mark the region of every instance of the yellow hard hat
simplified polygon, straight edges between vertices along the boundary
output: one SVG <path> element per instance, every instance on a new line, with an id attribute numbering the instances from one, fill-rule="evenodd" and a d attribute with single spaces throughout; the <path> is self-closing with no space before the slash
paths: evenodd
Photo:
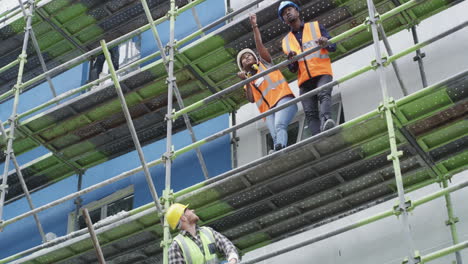
<path id="1" fill-rule="evenodd" d="M 169 225 L 173 230 L 176 229 L 177 226 L 181 217 L 184 213 L 185 209 L 189 206 L 188 205 L 184 205 L 179 203 L 175 203 L 171 205 L 167 211 L 166 215 L 167 221 Z"/>

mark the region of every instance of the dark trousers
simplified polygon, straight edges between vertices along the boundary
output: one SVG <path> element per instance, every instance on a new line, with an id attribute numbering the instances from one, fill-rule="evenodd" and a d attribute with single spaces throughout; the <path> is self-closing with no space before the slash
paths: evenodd
<path id="1" fill-rule="evenodd" d="M 305 114 L 308 127 L 312 134 L 313 135 L 319 134 L 321 131 L 321 126 L 326 120 L 331 118 L 331 101 L 332 87 L 322 90 L 317 94 L 302 100 L 302 103 Z M 333 77 L 330 75 L 321 75 L 312 78 L 304 82 L 300 87 L 300 95 L 301 95 L 332 81 Z"/>
<path id="2" fill-rule="evenodd" d="M 105 61 L 105 57 L 104 54 L 101 54 L 96 57 L 96 59 L 93 64 L 91 72 L 90 81 L 94 81 L 94 80 L 98 79 L 100 73 L 102 72 Z M 115 46 L 109 50 L 111 58 L 112 63 L 116 71 L 117 70 L 119 69 L 119 46 Z"/>

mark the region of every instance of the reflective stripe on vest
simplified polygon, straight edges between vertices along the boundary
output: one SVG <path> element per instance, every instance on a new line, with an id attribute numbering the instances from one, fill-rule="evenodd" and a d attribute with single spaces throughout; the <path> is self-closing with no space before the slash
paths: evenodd
<path id="1" fill-rule="evenodd" d="M 200 249 L 196 243 L 190 238 L 179 234 L 174 239 L 178 244 L 182 250 L 183 255 L 185 260 L 187 264 L 218 264 L 218 259 L 216 253 L 210 255 L 209 244 L 215 244 L 215 240 L 212 231 L 205 227 L 200 227 L 199 231 L 200 231 L 199 235 L 203 245 L 203 253 Z"/>
<path id="2" fill-rule="evenodd" d="M 314 30 L 312 26 L 310 26 L 309 29 L 313 39 L 307 42 L 302 44 L 303 49 L 304 51 L 317 47 L 315 40 L 319 39 L 318 38 L 316 31 Z M 327 54 L 322 54 L 320 50 L 319 48 L 319 50 L 308 55 L 302 58 L 302 60 L 309 60 L 313 58 L 318 58 L 325 59 L 329 58 L 328 52 Z M 287 34 L 284 38 L 287 51 L 287 53 L 291 52 L 290 40 L 288 35 Z"/>
<path id="3" fill-rule="evenodd" d="M 298 60 L 298 85 L 301 86 L 306 81 L 316 76 L 323 75 L 333 75 L 331 67 L 331 63 L 327 49 L 322 48 Z M 299 54 L 314 48 L 318 45 L 314 42 L 321 37 L 320 26 L 317 21 L 304 24 L 302 42 L 302 45 L 291 31 L 283 38 L 282 45 L 283 52 L 287 55 L 292 51 Z"/>
<path id="4" fill-rule="evenodd" d="M 275 88 L 281 84 L 285 82 L 285 79 L 282 79 L 274 83 L 269 75 L 266 75 L 262 77 L 265 79 L 263 80 L 268 82 L 268 85 L 265 90 L 262 91 L 262 96 L 255 102 L 258 108 L 261 106 L 264 100 L 262 99 L 265 98 L 267 96 L 268 92 Z M 261 63 L 259 69 L 259 73 L 260 73 L 266 70 L 266 67 L 262 64 Z"/>

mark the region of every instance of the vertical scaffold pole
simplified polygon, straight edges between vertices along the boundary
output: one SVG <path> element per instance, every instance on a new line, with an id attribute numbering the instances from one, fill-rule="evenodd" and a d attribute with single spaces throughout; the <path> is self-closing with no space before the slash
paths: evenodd
<path id="1" fill-rule="evenodd" d="M 74 229 L 75 231 L 80 229 L 79 226 L 79 214 L 82 204 L 83 199 L 79 196 L 74 200 L 75 208 L 74 227 Z M 82 182 L 83 174 L 82 172 L 78 174 L 77 192 L 81 191 L 82 187 Z"/>
<path id="2" fill-rule="evenodd" d="M 159 213 L 162 213 L 162 209 L 151 175 L 142 150 L 136 130 L 133 123 L 132 118 L 130 113 L 115 70 L 105 40 L 101 40 L 101 45 L 113 82 L 122 107 L 122 110 L 126 119 L 127 125 L 131 134 L 133 142 L 137 151 L 140 161 L 141 162 L 148 186 L 154 202 Z"/>
<path id="3" fill-rule="evenodd" d="M 459 243 L 459 239 L 457 231 L 456 224 L 459 220 L 458 218 L 454 216 L 453 206 L 450 192 L 445 194 L 446 205 L 447 209 L 448 219 L 446 223 L 450 228 L 453 244 L 455 245 Z M 456 260 L 456 264 L 463 264 L 462 260 L 461 255 L 459 251 L 456 251 L 455 254 Z M 448 180 L 444 177 L 443 182 L 442 180 L 443 188 L 447 188 L 448 186 Z"/>
<path id="4" fill-rule="evenodd" d="M 173 89 L 175 85 L 174 66 L 175 30 L 175 18 L 177 13 L 175 4 L 175 0 L 170 0 L 170 9 L 169 13 L 170 29 L 170 34 L 168 46 L 169 50 L 168 67 L 168 80 L 167 78 L 168 88 L 167 113 L 166 119 L 167 123 L 166 152 L 163 157 L 165 164 L 165 190 L 163 195 L 164 197 L 165 209 L 169 208 L 172 199 L 171 194 L 171 168 L 173 155 L 172 150 L 172 119 L 173 103 L 172 105 L 173 97 Z M 171 241 L 169 225 L 165 216 L 164 219 L 164 234 L 162 243 L 163 249 L 163 264 L 169 264 L 168 254 Z"/>
<path id="5" fill-rule="evenodd" d="M 142 5 L 146 15 L 148 22 L 150 23 L 151 29 L 157 45 L 160 51 L 161 56 L 163 60 L 163 63 L 165 67 L 167 72 L 169 72 L 168 64 L 168 60 L 166 55 L 161 41 L 153 19 L 148 5 L 146 0 L 141 0 Z M 210 178 L 209 177 L 208 171 L 202 154 L 200 148 L 195 149 L 201 168 L 205 178 L 206 179 Z M 197 140 L 188 116 L 187 114 L 183 114 L 183 119 L 191 137 L 193 143 L 197 142 Z M 176 83 L 174 81 L 173 87 L 173 91 L 178 103 L 180 109 L 183 109 L 185 107 L 183 101 Z"/>
<path id="6" fill-rule="evenodd" d="M 393 111 L 395 106 L 394 101 L 390 99 L 388 94 L 386 80 L 383 63 L 381 56 L 377 25 L 380 21 L 380 17 L 376 14 L 374 5 L 372 0 L 367 0 L 369 15 L 368 21 L 370 25 L 374 44 L 374 48 L 376 59 L 376 69 L 378 73 L 383 97 L 383 104 L 379 107 L 385 117 L 387 125 L 391 152 L 387 159 L 392 160 L 397 188 L 398 193 L 399 205 L 398 209 L 401 213 L 403 230 L 408 246 L 408 264 L 415 264 L 414 257 L 415 248 L 411 233 L 408 216 L 408 208 L 409 204 L 406 201 L 404 191 L 403 181 L 400 166 L 399 158 L 402 154 L 402 152 L 397 150 L 396 138 L 393 120 L 391 111 Z"/>
<path id="7" fill-rule="evenodd" d="M 405 86 L 401 77 L 400 71 L 396 61 L 392 61 L 391 63 L 398 81 L 401 89 L 404 96 L 406 96 L 409 94 Z M 381 23 L 378 26 L 378 30 L 379 32 L 385 47 L 389 56 L 393 56 L 394 55 L 390 44 L 388 40 L 384 29 Z"/>
<path id="8" fill-rule="evenodd" d="M 41 65 L 42 69 L 44 73 L 48 72 L 48 70 L 44 60 L 41 52 L 40 47 L 35 36 L 34 30 L 31 27 L 30 37 L 31 35 L 31 40 Z M 57 95 L 53 83 L 49 74 L 46 74 L 46 79 L 48 83 L 51 90 L 52 96 L 55 98 Z M 24 16 L 26 16 L 26 10 L 22 1 L 23 0 L 18 0 L 20 6 L 22 10 Z M 29 1 L 30 5 L 34 5 L 34 1 L 30 0 Z"/>
<path id="9" fill-rule="evenodd" d="M 419 50 L 418 48 L 416 51 L 416 55 L 417 56 L 413 57 L 413 60 L 418 62 L 419 69 L 420 71 L 421 79 L 423 87 L 427 87 L 427 80 L 424 67 L 423 58 L 425 57 L 425 53 L 421 52 L 420 48 Z M 413 39 L 415 44 L 417 44 L 419 43 L 416 26 L 412 26 L 411 30 L 412 32 Z"/>
<path id="10" fill-rule="evenodd" d="M 24 179 L 21 169 L 13 152 L 11 154 L 11 160 L 12 160 L 16 170 L 19 181 L 29 205 L 29 206 L 31 210 L 35 209 L 29 191 L 25 182 Z M 48 241 L 47 240 L 42 226 L 39 218 L 36 212 L 33 216 L 42 239 L 43 244 L 44 243 Z M 6 131 L 1 120 L 0 121 L 0 132 L 5 141 L 6 143 L 7 141 Z"/>
<path id="11" fill-rule="evenodd" d="M 21 53 L 18 57 L 19 62 L 19 66 L 17 80 L 16 84 L 13 88 L 14 95 L 14 99 L 11 118 L 10 116 L 9 120 L 10 126 L 10 131 L 7 136 L 6 149 L 6 155 L 4 165 L 4 171 L 2 179 L 2 183 L 0 186 L 0 224 L 3 220 L 3 209 L 7 188 L 8 188 L 7 183 L 9 168 L 10 160 L 13 153 L 13 142 L 15 134 L 15 130 L 17 121 L 17 112 L 19 101 L 19 97 L 21 89 L 24 66 L 26 62 L 27 56 L 27 50 L 31 27 L 31 23 L 34 10 L 34 5 L 30 5 L 29 11 L 26 15 L 26 23 L 24 40 Z"/>

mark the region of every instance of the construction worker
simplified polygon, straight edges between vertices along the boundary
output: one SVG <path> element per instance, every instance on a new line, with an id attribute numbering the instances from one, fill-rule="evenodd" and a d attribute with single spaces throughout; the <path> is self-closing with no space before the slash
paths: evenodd
<path id="1" fill-rule="evenodd" d="M 301 95 L 332 81 L 332 71 L 329 53 L 336 51 L 336 44 L 328 44 L 328 41 L 331 37 L 324 27 L 316 21 L 304 23 L 300 16 L 300 7 L 293 2 L 289 1 L 282 1 L 279 6 L 278 11 L 279 18 L 285 23 L 290 26 L 290 32 L 282 39 L 282 47 L 283 51 L 290 59 L 298 54 L 311 49 L 317 46 L 321 46 L 321 49 L 299 60 L 288 65 L 289 70 L 294 73 L 298 72 L 298 84 Z M 314 135 L 334 127 L 335 123 L 331 116 L 331 99 L 332 87 L 321 91 L 317 94 L 311 97 L 304 99 L 302 103 L 310 131 Z M 320 103 L 320 108 L 317 104 Z"/>
<path id="2" fill-rule="evenodd" d="M 294 98 L 294 95 L 289 87 L 288 83 L 280 71 L 276 70 L 262 77 L 251 82 L 244 87 L 247 99 L 251 102 L 256 104 L 260 112 L 262 113 L 270 109 L 288 102 Z M 237 63 L 240 70 L 238 77 L 244 80 L 249 77 L 266 70 L 273 66 L 271 55 L 263 43 L 257 23 L 257 17 L 253 13 L 250 17 L 250 23 L 253 30 L 256 48 L 260 56 L 260 61 L 251 49 L 245 49 L 239 52 L 237 58 Z M 277 151 L 287 146 L 288 138 L 287 128 L 297 112 L 297 105 L 293 104 L 288 107 L 266 117 L 266 123 L 272 137 L 273 141 L 274 150 Z"/>
<path id="3" fill-rule="evenodd" d="M 103 71 L 104 64 L 105 62 L 105 58 L 104 54 L 99 54 L 94 61 L 91 61 L 91 66 L 90 81 L 93 81 L 99 78 L 100 73 Z M 119 68 L 119 58 L 120 54 L 119 51 L 119 47 L 118 45 L 109 49 L 110 57 L 111 55 L 111 60 L 115 70 L 117 71 Z"/>
<path id="4" fill-rule="evenodd" d="M 187 206 L 179 203 L 175 203 L 169 207 L 166 214 L 166 218 L 169 225 L 173 230 L 177 228 L 181 230 L 179 234 L 174 239 L 169 249 L 169 264 L 217 264 L 221 262 L 217 257 L 217 253 L 224 255 L 228 261 L 223 263 L 235 264 L 239 262 L 239 255 L 233 243 L 223 235 L 209 227 L 199 227 L 197 223 L 199 219 L 194 210 L 188 209 Z"/>

